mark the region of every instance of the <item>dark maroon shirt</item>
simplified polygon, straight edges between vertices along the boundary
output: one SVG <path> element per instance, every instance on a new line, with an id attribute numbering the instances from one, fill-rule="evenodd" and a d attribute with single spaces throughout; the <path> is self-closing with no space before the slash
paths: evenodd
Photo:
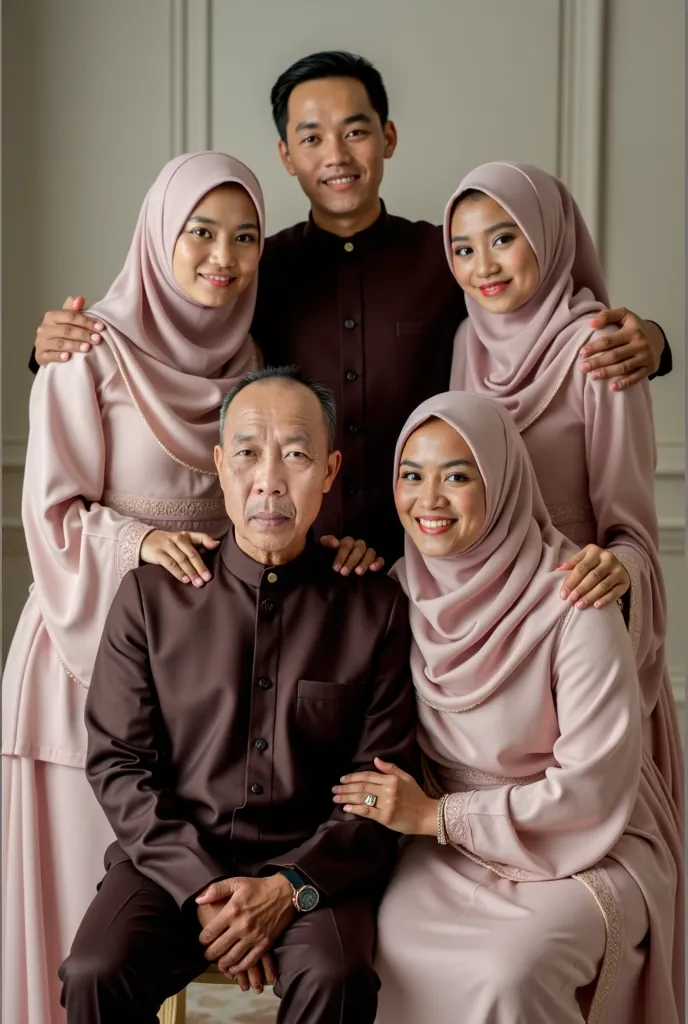
<path id="1" fill-rule="evenodd" d="M 342 469 L 331 493 L 325 499 L 315 532 L 362 537 L 391 562 L 402 554 L 402 531 L 393 504 L 393 456 L 397 438 L 408 415 L 426 398 L 448 389 L 454 336 L 459 323 L 466 315 L 463 293 L 450 272 L 439 227 L 390 215 L 384 209 L 374 225 L 346 240 L 319 229 L 311 219 L 268 238 L 260 265 L 258 302 L 252 332 L 268 364 L 292 363 L 334 391 L 338 420 L 337 446 L 343 455 Z"/>

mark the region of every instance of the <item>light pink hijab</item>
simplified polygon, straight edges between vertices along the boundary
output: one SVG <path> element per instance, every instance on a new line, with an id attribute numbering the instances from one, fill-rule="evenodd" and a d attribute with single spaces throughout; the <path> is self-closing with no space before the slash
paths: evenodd
<path id="1" fill-rule="evenodd" d="M 105 322 L 104 340 L 111 349 L 136 406 L 159 443 L 176 459 L 203 473 L 214 476 L 213 454 L 219 411 L 226 393 L 240 376 L 250 368 L 253 351 L 249 336 L 257 292 L 257 276 L 247 290 L 232 304 L 220 309 L 204 307 L 185 295 L 173 278 L 172 264 L 175 245 L 184 224 L 203 196 L 218 185 L 234 182 L 244 188 L 256 206 L 261 235 L 261 252 L 264 238 L 264 204 L 259 182 L 244 164 L 223 153 L 203 152 L 179 155 L 163 168 L 143 202 L 125 266 L 105 297 L 88 312 Z"/>
<path id="2" fill-rule="evenodd" d="M 552 574 L 577 548 L 552 526 L 524 444 L 512 419 L 498 403 L 469 393 L 449 392 L 432 397 L 418 407 L 406 422 L 397 445 L 395 459 L 395 485 L 404 446 L 415 429 L 432 417 L 444 420 L 464 438 L 473 453 L 486 488 L 486 519 L 480 536 L 468 549 L 453 557 L 433 558 L 422 555 L 407 534 L 405 541 L 405 557 L 391 570 L 409 598 L 413 641 L 411 664 L 415 687 L 421 699 L 444 711 L 461 712 L 480 704 L 508 682 L 514 671 L 571 608 L 559 595 L 560 581 Z"/>
<path id="3" fill-rule="evenodd" d="M 445 251 L 452 271 L 451 219 L 457 199 L 467 189 L 477 189 L 497 201 L 520 226 L 536 255 L 541 280 L 533 297 L 514 312 L 502 315 L 490 313 L 466 295 L 468 318 L 458 327 L 450 387 L 488 396 L 500 402 L 513 417 L 522 432 L 546 409 L 571 369 L 579 350 L 594 332 L 588 320 L 610 303 L 599 259 L 576 202 L 561 181 L 534 166 L 495 162 L 480 166 L 465 177 L 447 205 L 444 220 Z"/>

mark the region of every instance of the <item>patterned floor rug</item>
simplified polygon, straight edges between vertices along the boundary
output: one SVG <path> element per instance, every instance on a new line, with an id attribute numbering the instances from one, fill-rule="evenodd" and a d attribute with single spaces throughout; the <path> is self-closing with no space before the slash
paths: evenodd
<path id="1" fill-rule="evenodd" d="M 191 984 L 187 990 L 187 1024 L 274 1024 L 278 1002 L 271 989 L 266 989 L 260 996 L 251 992 L 243 993 L 236 985 L 202 984 Z"/>

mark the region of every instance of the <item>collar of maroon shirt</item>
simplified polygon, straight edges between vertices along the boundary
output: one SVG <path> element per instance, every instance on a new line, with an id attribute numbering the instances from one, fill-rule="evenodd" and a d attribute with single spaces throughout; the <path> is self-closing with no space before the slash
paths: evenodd
<path id="1" fill-rule="evenodd" d="M 282 586 L 293 586 L 306 583 L 313 578 L 318 562 L 316 546 L 311 530 L 308 534 L 305 548 L 296 558 L 291 561 L 278 566 L 267 566 L 253 559 L 238 547 L 233 526 L 224 537 L 221 544 L 221 555 L 223 563 L 232 574 L 250 586 L 260 588 L 263 582 L 278 583 Z M 269 579 L 269 575 L 274 575 L 276 580 Z"/>
<path id="2" fill-rule="evenodd" d="M 321 228 L 316 225 L 311 211 L 302 233 L 305 240 L 310 244 L 340 252 L 343 244 L 351 241 L 356 247 L 374 245 L 386 236 L 390 223 L 390 217 L 382 200 L 380 200 L 381 208 L 378 218 L 367 228 L 347 238 L 336 235 Z"/>

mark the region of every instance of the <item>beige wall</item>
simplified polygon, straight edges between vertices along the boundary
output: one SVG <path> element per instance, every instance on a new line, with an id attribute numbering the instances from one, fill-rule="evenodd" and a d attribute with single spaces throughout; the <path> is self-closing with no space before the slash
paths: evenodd
<path id="1" fill-rule="evenodd" d="M 165 159 L 187 148 L 224 148 L 252 165 L 266 192 L 270 231 L 304 217 L 305 200 L 278 162 L 267 100 L 274 77 L 295 58 L 319 48 L 347 48 L 367 54 L 383 71 L 400 135 L 399 148 L 387 171 L 383 194 L 390 208 L 408 216 L 439 220 L 445 200 L 465 171 L 483 160 L 505 157 L 535 162 L 567 179 L 600 242 L 614 300 L 661 321 L 672 339 L 676 370 L 671 380 L 653 383 L 659 444 L 658 505 L 662 526 L 662 556 L 671 597 L 670 663 L 678 687 L 684 656 L 683 533 L 684 218 L 683 203 L 683 0 L 485 0 L 479 5 L 470 0 L 352 0 L 339 6 L 314 0 L 41 0 L 6 5 L 3 34 L 5 85 L 3 114 L 5 285 L 3 317 L 4 648 L 23 602 L 30 575 L 21 538 L 19 500 L 30 379 L 25 362 L 42 310 L 59 304 L 70 291 L 98 298 L 121 265 L 144 191 Z"/>

